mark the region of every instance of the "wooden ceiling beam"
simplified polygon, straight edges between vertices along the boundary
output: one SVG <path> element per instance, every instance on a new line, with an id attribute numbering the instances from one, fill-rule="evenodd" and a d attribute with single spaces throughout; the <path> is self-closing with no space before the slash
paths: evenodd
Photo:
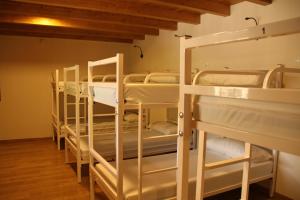
<path id="1" fill-rule="evenodd" d="M 261 5 L 268 5 L 272 3 L 272 0 L 217 0 L 219 1 L 223 1 L 221 2 L 226 3 L 230 5 L 231 5 L 247 1 L 250 2 L 255 3 Z"/>
<path id="2" fill-rule="evenodd" d="M 60 33 L 54 33 L 56 34 L 50 33 L 52 34 L 41 32 L 31 32 L 29 31 L 25 32 L 21 30 L 17 30 L 5 29 L 0 27 L 0 35 L 5 35 L 12 36 L 12 35 L 16 36 L 20 36 L 39 37 L 52 38 L 71 39 L 81 40 L 100 41 L 110 42 L 127 43 L 133 43 L 133 40 L 129 39 L 111 38 L 96 36 L 76 35 L 68 35 Z"/>
<path id="3" fill-rule="evenodd" d="M 250 2 L 262 5 L 270 5 L 272 2 L 272 0 L 247 0 Z"/>
<path id="4" fill-rule="evenodd" d="M 230 5 L 228 4 L 221 3 L 216 1 L 208 0 L 143 0 L 143 1 L 155 3 L 159 4 L 172 6 L 176 8 L 180 8 L 195 11 L 199 13 L 209 13 L 222 16 L 229 16 L 230 14 Z"/>
<path id="5" fill-rule="evenodd" d="M 143 27 L 158 28 L 170 30 L 177 30 L 177 22 L 165 20 L 146 18 L 148 17 L 136 17 L 128 15 L 118 14 L 96 11 L 92 11 L 80 9 L 69 8 L 54 6 L 43 5 L 26 3 L 9 1 L 0 1 L 0 9 L 2 13 L 23 14 L 28 14 L 43 17 L 59 18 L 77 20 L 83 20 L 97 22 L 102 22 L 114 24 L 119 24 L 138 27 Z"/>
<path id="6" fill-rule="evenodd" d="M 0 27 L 3 29 L 10 30 L 15 30 L 33 33 L 31 32 L 50 34 L 54 34 L 59 33 L 72 36 L 73 35 L 77 36 L 98 37 L 110 38 L 127 39 L 133 40 L 134 39 L 138 40 L 142 40 L 146 37 L 143 35 L 131 33 L 120 33 L 104 31 L 94 31 L 88 30 L 78 29 L 63 27 L 50 26 L 42 25 L 32 25 L 22 24 L 0 23 Z"/>
<path id="7" fill-rule="evenodd" d="M 184 9 L 175 9 L 169 6 L 163 5 L 159 5 L 147 2 L 140 1 L 126 0 L 114 0 L 116 1 L 108 0 L 91 0 L 87 2 L 86 0 L 54 0 L 56 1 L 50 0 L 14 0 L 21 2 L 34 3 L 44 5 L 49 5 L 80 9 L 99 11 L 119 14 L 123 14 L 135 16 L 146 17 L 157 19 L 174 21 L 183 22 L 194 24 L 200 24 L 200 16 L 198 12 L 191 11 Z"/>
<path id="8" fill-rule="evenodd" d="M 99 22 L 82 20 L 64 19 L 54 18 L 50 19 L 58 23 L 54 26 L 57 26 L 73 28 L 91 30 L 109 31 L 116 32 L 134 33 L 143 35 L 146 34 L 153 35 L 157 35 L 159 34 L 159 30 L 154 28 L 130 26 L 121 24 L 114 24 Z M 2 13 L 0 9 L 0 22 L 9 23 L 30 24 L 38 24 L 39 20 L 40 20 L 44 19 L 37 16 L 14 14 Z"/>

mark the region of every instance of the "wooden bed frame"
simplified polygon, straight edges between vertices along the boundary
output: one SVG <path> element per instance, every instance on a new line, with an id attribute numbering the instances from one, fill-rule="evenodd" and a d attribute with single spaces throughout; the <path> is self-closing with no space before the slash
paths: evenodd
<path id="1" fill-rule="evenodd" d="M 177 103 L 151 103 L 146 104 L 138 103 L 124 103 L 123 82 L 124 84 L 123 75 L 123 54 L 118 54 L 114 57 L 102 60 L 90 62 L 88 64 L 88 82 L 89 87 L 88 94 L 89 137 L 90 159 L 90 198 L 94 200 L 94 185 L 96 181 L 105 193 L 110 199 L 123 199 L 123 132 L 122 128 L 123 120 L 124 110 L 131 109 L 138 110 L 139 115 L 138 136 L 138 165 L 139 171 L 138 175 L 139 183 L 139 196 L 141 196 L 142 188 L 142 177 L 147 174 L 163 172 L 169 170 L 173 170 L 176 168 L 151 171 L 142 171 L 142 158 L 143 140 L 157 140 L 169 137 L 177 137 L 178 135 L 173 135 L 155 136 L 146 138 L 142 136 L 144 124 L 143 123 L 144 111 L 151 108 L 160 107 L 178 107 Z M 115 108 L 115 119 L 116 141 L 116 167 L 112 166 L 107 160 L 98 153 L 96 151 L 93 146 L 93 106 L 94 102 L 103 103 L 103 102 L 95 100 L 93 94 L 93 87 L 98 87 L 96 86 L 112 88 L 116 91 L 116 101 L 108 104 L 104 103 L 104 104 L 109 105 Z M 92 82 L 93 68 L 97 66 L 109 65 L 110 64 L 116 64 L 116 83 L 96 83 Z M 116 189 L 112 188 L 105 178 L 101 175 L 99 173 L 95 167 L 96 162 L 102 164 L 116 179 L 117 184 Z"/>
<path id="2" fill-rule="evenodd" d="M 196 127 L 200 131 L 199 138 L 197 172 L 196 199 L 199 200 L 204 198 L 204 171 L 208 169 L 216 168 L 241 162 L 244 162 L 243 169 L 242 188 L 241 199 L 248 200 L 249 180 L 249 174 L 252 144 L 254 144 L 294 154 L 300 155 L 299 141 L 285 140 L 278 138 L 272 138 L 258 134 L 225 127 L 199 121 L 192 122 L 192 95 L 213 96 L 218 97 L 273 102 L 277 103 L 300 104 L 300 91 L 296 89 L 284 89 L 268 88 L 270 77 L 278 74 L 278 72 L 285 72 L 285 69 L 279 69 L 272 71 L 266 75 L 266 79 L 262 88 L 223 87 L 205 86 L 198 86 L 192 85 L 191 70 L 191 52 L 192 48 L 225 44 L 243 41 L 261 39 L 269 37 L 291 34 L 300 32 L 300 17 L 295 19 L 287 20 L 254 27 L 234 32 L 226 32 L 189 39 L 180 39 L 180 92 L 179 115 L 179 138 L 178 143 L 179 147 L 178 151 L 178 164 L 179 162 L 177 177 L 178 182 L 177 187 L 177 200 L 186 200 L 188 193 L 188 166 L 189 154 L 188 143 L 192 126 Z M 206 140 L 207 132 L 215 133 L 230 138 L 245 142 L 245 154 L 240 157 L 214 163 L 205 164 L 205 158 Z"/>

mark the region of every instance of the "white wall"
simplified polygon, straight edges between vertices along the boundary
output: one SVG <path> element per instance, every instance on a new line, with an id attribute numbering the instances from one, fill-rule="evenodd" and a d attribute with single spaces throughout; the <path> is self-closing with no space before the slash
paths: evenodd
<path id="1" fill-rule="evenodd" d="M 195 26 L 186 24 L 179 24 L 179 31 L 160 31 L 159 37 L 147 37 L 145 41 L 136 41 L 135 43 L 141 46 L 144 52 L 144 59 L 140 59 L 138 49 L 130 48 L 130 53 L 129 68 L 131 72 L 160 71 L 179 71 L 179 39 L 174 37 L 174 33 L 181 34 L 188 34 L 194 36 L 199 36 L 212 33 L 235 30 L 253 26 L 255 22 L 243 20 L 247 16 L 252 16 L 259 19 L 260 24 L 268 23 L 296 17 L 300 16 L 300 0 L 274 0 L 272 4 L 267 6 L 261 6 L 247 2 L 242 3 L 232 6 L 231 11 L 231 16 L 225 17 L 216 16 L 208 14 L 202 16 L 200 25 Z M 192 66 L 201 69 L 207 69 L 229 67 L 234 69 L 241 68 L 261 69 L 274 68 L 277 64 L 281 63 L 291 67 L 300 67 L 300 34 L 256 41 L 233 44 L 224 46 L 199 49 L 193 51 L 193 58 Z M 294 199 L 300 199 L 300 157 L 287 154 L 281 152 L 279 162 L 277 192 Z"/>
<path id="2" fill-rule="evenodd" d="M 88 60 L 95 60 L 113 56 L 116 53 L 121 52 L 126 53 L 129 46 L 125 44 L 73 40 L 57 39 L 45 39 L 26 37 L 0 36 L 0 86 L 1 92 L 0 113 L 0 140 L 13 139 L 48 137 L 52 135 L 51 125 L 51 97 L 50 74 L 57 68 L 68 67 L 78 63 L 81 66 L 80 70 L 81 74 L 87 74 L 87 64 Z"/>

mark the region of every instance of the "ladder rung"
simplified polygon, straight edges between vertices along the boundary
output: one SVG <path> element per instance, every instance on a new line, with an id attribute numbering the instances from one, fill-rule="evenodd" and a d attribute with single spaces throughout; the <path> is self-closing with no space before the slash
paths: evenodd
<path id="1" fill-rule="evenodd" d="M 240 157 L 233 158 L 226 160 L 219 161 L 207 164 L 205 164 L 205 169 L 212 169 L 221 167 L 234 164 L 247 161 L 251 160 L 249 158 L 249 157 L 240 156 Z"/>
<path id="2" fill-rule="evenodd" d="M 145 137 L 144 140 L 157 140 L 166 139 L 164 140 L 171 138 L 176 138 L 179 136 L 176 134 L 171 134 L 167 135 L 155 136 L 148 137 Z"/>
<path id="3" fill-rule="evenodd" d="M 150 175 L 151 174 L 164 172 L 168 171 L 177 170 L 177 167 L 171 167 L 167 168 L 155 170 L 152 170 L 143 172 L 144 175 Z"/>

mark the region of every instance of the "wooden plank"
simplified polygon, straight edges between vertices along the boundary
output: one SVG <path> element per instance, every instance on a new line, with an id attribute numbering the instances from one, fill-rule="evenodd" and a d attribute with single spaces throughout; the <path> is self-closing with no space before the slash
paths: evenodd
<path id="1" fill-rule="evenodd" d="M 248 200 L 249 194 L 248 196 L 249 190 L 249 185 L 250 167 L 251 163 L 250 161 L 251 157 L 251 153 L 252 145 L 249 143 L 245 143 L 245 150 L 244 157 L 248 157 L 249 159 L 243 163 L 243 168 L 242 183 L 241 200 Z"/>
<path id="2" fill-rule="evenodd" d="M 67 35 L 59 33 L 54 33 L 48 34 L 50 33 L 29 32 L 25 32 L 21 30 L 9 30 L 1 29 L 0 27 L 0 35 L 4 35 L 13 36 L 11 35 L 18 36 L 36 37 L 47 38 L 51 38 L 70 39 L 82 40 L 97 41 L 110 42 L 129 43 L 133 43 L 133 40 L 129 39 L 110 38 L 104 37 L 91 36 L 73 35 Z"/>
<path id="3" fill-rule="evenodd" d="M 142 17 L 127 15 L 116 13 L 112 13 L 79 9 L 70 8 L 54 6 L 43 5 L 26 3 L 9 1 L 0 1 L 0 11 L 3 13 L 10 13 L 26 15 L 26 14 L 30 13 L 30 15 L 36 15 L 42 17 L 58 18 L 67 19 L 76 19 L 89 21 L 104 22 L 112 24 L 124 24 L 136 27 L 147 27 L 160 28 L 170 30 L 177 30 L 177 22 L 166 20 L 155 19 L 146 17 Z"/>
<path id="4" fill-rule="evenodd" d="M 232 5 L 235 4 L 246 1 L 254 3 L 261 5 L 268 5 L 272 3 L 272 0 L 218 0 L 218 1 L 223 3 Z"/>
<path id="5" fill-rule="evenodd" d="M 139 103 L 138 108 L 139 106 L 138 113 L 138 200 L 142 200 L 143 196 L 143 173 L 144 175 L 143 170 L 143 136 L 143 107 L 141 103 Z"/>
<path id="6" fill-rule="evenodd" d="M 9 30 L 15 30 L 19 31 L 28 32 L 51 34 L 57 34 L 57 33 L 66 35 L 66 36 L 70 35 L 81 36 L 91 36 L 91 38 L 96 37 L 112 38 L 125 39 L 137 39 L 142 40 L 146 37 L 143 35 L 132 33 L 122 33 L 103 31 L 90 31 L 81 29 L 77 29 L 61 27 L 57 27 L 41 25 L 30 25 L 18 24 L 0 23 L 0 29 Z"/>
<path id="7" fill-rule="evenodd" d="M 144 27 L 140 27 L 128 25 L 120 24 L 114 24 L 102 22 L 91 21 L 76 19 L 54 18 L 50 18 L 49 21 L 50 20 L 58 23 L 53 26 L 66 27 L 78 29 L 106 31 L 117 32 L 134 33 L 144 35 L 144 34 L 153 35 L 158 35 L 160 31 L 156 28 Z M 48 18 L 42 18 L 38 16 L 25 15 L 17 14 L 1 13 L 1 10 L 0 12 L 0 22 L 9 23 L 30 24 L 34 24 L 39 25 L 39 22 L 42 22 L 48 20 Z"/>
<path id="8" fill-rule="evenodd" d="M 158 0 L 145 0 L 143 1 L 151 2 L 159 4 L 172 6 L 172 7 L 185 9 L 195 11 L 199 13 L 209 13 L 224 16 L 229 16 L 230 14 L 230 5 L 228 4 L 221 3 L 216 1 L 206 0 Z"/>
<path id="9" fill-rule="evenodd" d="M 272 0 L 247 0 L 247 1 L 258 4 L 263 5 L 268 5 L 272 3 Z"/>
<path id="10" fill-rule="evenodd" d="M 191 129 L 191 124 L 192 118 L 191 111 L 192 113 L 191 106 L 191 95 L 187 95 L 185 94 L 182 86 L 186 84 L 191 84 L 192 79 L 191 74 L 191 50 L 185 50 L 181 45 L 180 52 L 180 87 L 179 113 L 180 115 L 178 119 L 179 129 L 177 130 L 183 133 L 178 138 L 178 156 L 177 164 L 178 162 L 177 179 L 177 200 L 184 200 L 188 199 L 188 180 L 189 158 L 190 139 Z M 182 44 L 182 37 L 179 44 Z"/>
<path id="11" fill-rule="evenodd" d="M 71 1 L 67 0 L 58 0 L 54 1 L 50 0 L 16 0 L 14 1 L 34 3 L 44 5 L 49 5 L 80 9 L 99 11 L 113 13 L 124 14 L 136 16 L 148 17 L 156 19 L 168 20 L 175 21 L 183 22 L 195 24 L 200 24 L 200 17 L 199 13 L 182 9 L 175 9 L 169 6 L 153 4 L 147 2 L 126 0 L 118 1 L 105 0 L 91 1 L 87 2 L 82 0 L 75 0 Z"/>
<path id="12" fill-rule="evenodd" d="M 205 96 L 209 96 L 226 98 L 230 98 L 248 100 L 252 100 L 273 103 L 282 103 L 293 104 L 300 105 L 300 93 L 299 89 L 289 89 L 267 88 L 269 89 L 261 88 L 252 88 L 236 87 L 232 87 L 206 86 L 202 86 L 198 85 L 196 86 L 186 85 L 183 87 L 186 94 L 192 94 Z"/>
<path id="13" fill-rule="evenodd" d="M 116 144 L 116 167 L 118 175 L 117 178 L 117 198 L 119 199 L 123 199 L 123 173 L 124 169 L 123 160 L 123 125 L 124 109 L 123 78 L 123 67 L 124 55 L 122 54 L 117 54 L 116 57 L 117 57 L 116 70 L 116 82 L 118 86 L 116 90 L 116 98 L 117 105 L 115 108 L 115 110 L 117 114 L 115 118 L 116 141 L 115 146 Z"/>

